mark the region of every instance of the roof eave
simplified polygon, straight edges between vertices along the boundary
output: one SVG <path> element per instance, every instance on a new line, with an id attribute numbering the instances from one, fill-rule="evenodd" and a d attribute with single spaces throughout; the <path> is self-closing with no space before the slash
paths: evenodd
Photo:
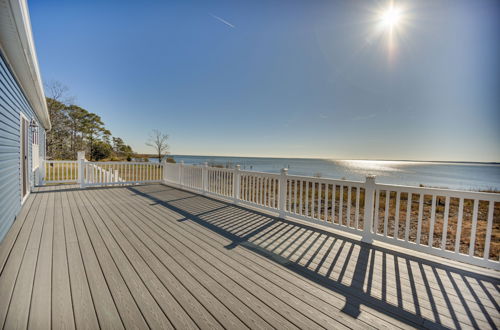
<path id="1" fill-rule="evenodd" d="M 50 119 L 47 107 L 33 39 L 29 14 L 26 0 L 0 0 L 0 46 L 7 61 L 31 106 L 45 129 L 49 130 L 51 127 Z"/>

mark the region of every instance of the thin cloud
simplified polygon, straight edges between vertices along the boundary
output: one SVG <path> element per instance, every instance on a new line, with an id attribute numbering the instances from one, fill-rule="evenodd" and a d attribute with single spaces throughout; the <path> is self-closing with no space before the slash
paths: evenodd
<path id="1" fill-rule="evenodd" d="M 227 21 L 222 18 L 212 14 L 210 14 L 213 18 L 232 28 L 236 28 L 234 27 L 236 26 L 231 23 Z"/>
<path id="2" fill-rule="evenodd" d="M 362 116 L 357 116 L 352 119 L 357 121 L 361 120 L 366 120 L 374 118 L 377 115 L 373 114 L 368 114 L 370 115 Z"/>

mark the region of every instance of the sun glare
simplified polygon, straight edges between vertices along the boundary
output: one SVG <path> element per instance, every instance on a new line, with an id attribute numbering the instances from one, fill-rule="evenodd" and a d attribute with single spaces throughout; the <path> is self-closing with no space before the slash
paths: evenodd
<path id="1" fill-rule="evenodd" d="M 401 11 L 398 7 L 397 9 L 392 3 L 391 6 L 381 13 L 380 17 L 380 21 L 384 27 L 392 29 L 392 28 L 396 27 L 401 20 Z"/>
<path id="2" fill-rule="evenodd" d="M 376 24 L 376 33 L 380 33 L 380 36 L 383 36 L 387 43 L 387 51 L 389 60 L 392 64 L 396 57 L 398 52 L 398 39 L 402 38 L 408 24 L 407 9 L 397 5 L 391 0 L 386 6 L 377 10 L 375 18 Z"/>

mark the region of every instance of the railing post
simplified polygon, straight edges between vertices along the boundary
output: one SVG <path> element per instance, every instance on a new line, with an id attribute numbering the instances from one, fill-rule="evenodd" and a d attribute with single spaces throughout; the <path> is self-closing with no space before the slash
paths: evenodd
<path id="1" fill-rule="evenodd" d="M 78 181 L 80 185 L 80 188 L 84 188 L 85 187 L 84 178 L 84 174 L 85 158 L 84 160 L 83 158 L 78 160 Z"/>
<path id="2" fill-rule="evenodd" d="M 240 165 L 236 165 L 235 169 L 233 173 L 234 176 L 233 177 L 234 182 L 233 183 L 233 194 L 234 202 L 237 204 L 240 199 L 240 190 L 241 180 L 240 169 Z"/>
<path id="3" fill-rule="evenodd" d="M 41 159 L 40 164 L 38 170 L 39 178 L 38 176 L 39 181 L 39 185 L 41 186 L 45 184 L 45 167 L 46 163 L 45 159 Z"/>
<path id="4" fill-rule="evenodd" d="M 202 169 L 202 191 L 204 195 L 206 195 L 208 191 L 208 163 L 206 162 L 204 162 Z"/>
<path id="5" fill-rule="evenodd" d="M 279 199 L 278 203 L 279 207 L 279 215 L 280 219 L 285 217 L 286 205 L 286 196 L 287 182 L 288 170 L 287 168 L 283 168 L 282 170 L 281 168 L 281 174 L 279 180 Z"/>
<path id="6" fill-rule="evenodd" d="M 184 161 L 180 161 L 182 162 L 179 165 L 179 184 L 182 188 L 183 184 L 183 173 Z"/>
<path id="7" fill-rule="evenodd" d="M 375 176 L 373 175 L 367 175 L 365 183 L 365 197 L 364 218 L 364 222 L 363 235 L 361 240 L 366 243 L 373 243 L 373 235 L 372 233 L 373 229 L 374 203 L 375 187 L 376 189 Z"/>
<path id="8" fill-rule="evenodd" d="M 80 151 L 77 153 L 78 167 L 78 183 L 80 184 L 80 188 L 84 188 L 85 187 L 84 180 L 84 169 L 85 155 L 85 151 Z"/>
<path id="9" fill-rule="evenodd" d="M 167 158 L 163 159 L 161 163 L 162 167 L 162 176 L 163 174 L 162 180 L 159 181 L 163 181 L 163 183 L 165 183 L 167 178 L 167 164 L 166 159 Z"/>

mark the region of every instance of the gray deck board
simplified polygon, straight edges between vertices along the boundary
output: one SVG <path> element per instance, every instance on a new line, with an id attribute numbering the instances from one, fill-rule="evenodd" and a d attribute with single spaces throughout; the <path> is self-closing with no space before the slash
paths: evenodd
<path id="1" fill-rule="evenodd" d="M 37 327 L 47 329 L 51 327 L 51 316 L 52 312 L 51 308 L 52 290 L 52 263 L 53 251 L 52 246 L 53 242 L 54 222 L 54 208 L 49 206 L 54 204 L 54 195 L 50 195 L 47 202 L 49 207 L 47 209 L 45 215 L 45 219 L 36 268 L 32 295 L 29 323 L 32 328 L 36 324 Z"/>
<path id="2" fill-rule="evenodd" d="M 53 237 L 52 292 L 52 324 L 54 328 L 75 329 L 75 322 L 74 318 L 70 285 L 65 229 L 66 224 L 73 220 L 68 212 L 68 205 L 62 202 L 63 193 L 56 193 L 54 197 L 53 222 Z"/>
<path id="3" fill-rule="evenodd" d="M 44 196 L 37 211 L 35 220 L 29 236 L 19 269 L 12 293 L 9 309 L 4 325 L 6 329 L 19 328 L 27 328 L 28 322 L 32 289 L 40 243 L 47 205 L 47 196 Z"/>
<path id="4" fill-rule="evenodd" d="M 79 243 L 84 267 L 93 301 L 94 307 L 96 312 L 100 327 L 104 329 L 117 329 L 124 328 L 122 321 L 114 300 L 112 296 L 96 255 L 94 251 L 91 243 L 83 224 L 83 218 L 72 193 L 68 193 L 68 201 L 71 206 L 73 219 L 76 231 L 76 235 Z M 81 313 L 77 309 L 74 314 Z"/>
<path id="5" fill-rule="evenodd" d="M 380 328 L 500 328 L 500 276 L 498 272 L 427 256 L 360 242 L 355 238 L 299 221 L 281 220 L 267 214 L 163 185 L 150 185 L 79 190 L 72 186 L 43 187 L 32 193 L 0 246 L 0 325 L 6 328 L 77 328 L 81 329 L 158 328 L 196 329 L 291 328 L 365 329 Z"/>
<path id="6" fill-rule="evenodd" d="M 68 268 L 72 300 L 73 304 L 75 324 L 77 329 L 93 329 L 98 328 L 99 324 L 90 289 L 85 268 L 80 250 L 80 246 L 74 224 L 74 212 L 77 211 L 72 209 L 68 199 L 68 194 L 65 190 L 62 194 L 62 202 L 65 206 L 63 209 L 64 219 L 66 219 L 64 226 L 68 261 Z"/>
<path id="7" fill-rule="evenodd" d="M 83 224 L 88 235 L 94 251 L 97 257 L 100 268 L 106 280 L 108 286 L 121 318 L 126 328 L 137 328 L 141 329 L 149 327 L 138 305 L 135 301 L 132 293 L 129 289 L 111 256 L 100 234 L 94 225 L 92 218 L 97 216 L 93 209 L 91 204 L 81 199 L 79 193 L 75 193 L 75 198 L 83 220 Z"/>
<path id="8" fill-rule="evenodd" d="M 10 235 L 16 235 L 15 243 L 6 245 L 6 249 L 10 247 L 10 251 L 3 253 L 6 257 L 1 274 L 0 287 L 0 312 L 0 323 L 4 326 L 11 300 L 12 300 L 12 293 L 19 273 L 19 269 L 23 260 L 25 250 L 28 243 L 29 239 L 42 198 L 42 196 L 33 196 L 34 202 L 29 212 L 24 214 L 24 217 L 16 219 L 16 222 L 20 223 L 19 232 L 15 230 L 9 231 L 6 240 L 8 240 Z"/>

